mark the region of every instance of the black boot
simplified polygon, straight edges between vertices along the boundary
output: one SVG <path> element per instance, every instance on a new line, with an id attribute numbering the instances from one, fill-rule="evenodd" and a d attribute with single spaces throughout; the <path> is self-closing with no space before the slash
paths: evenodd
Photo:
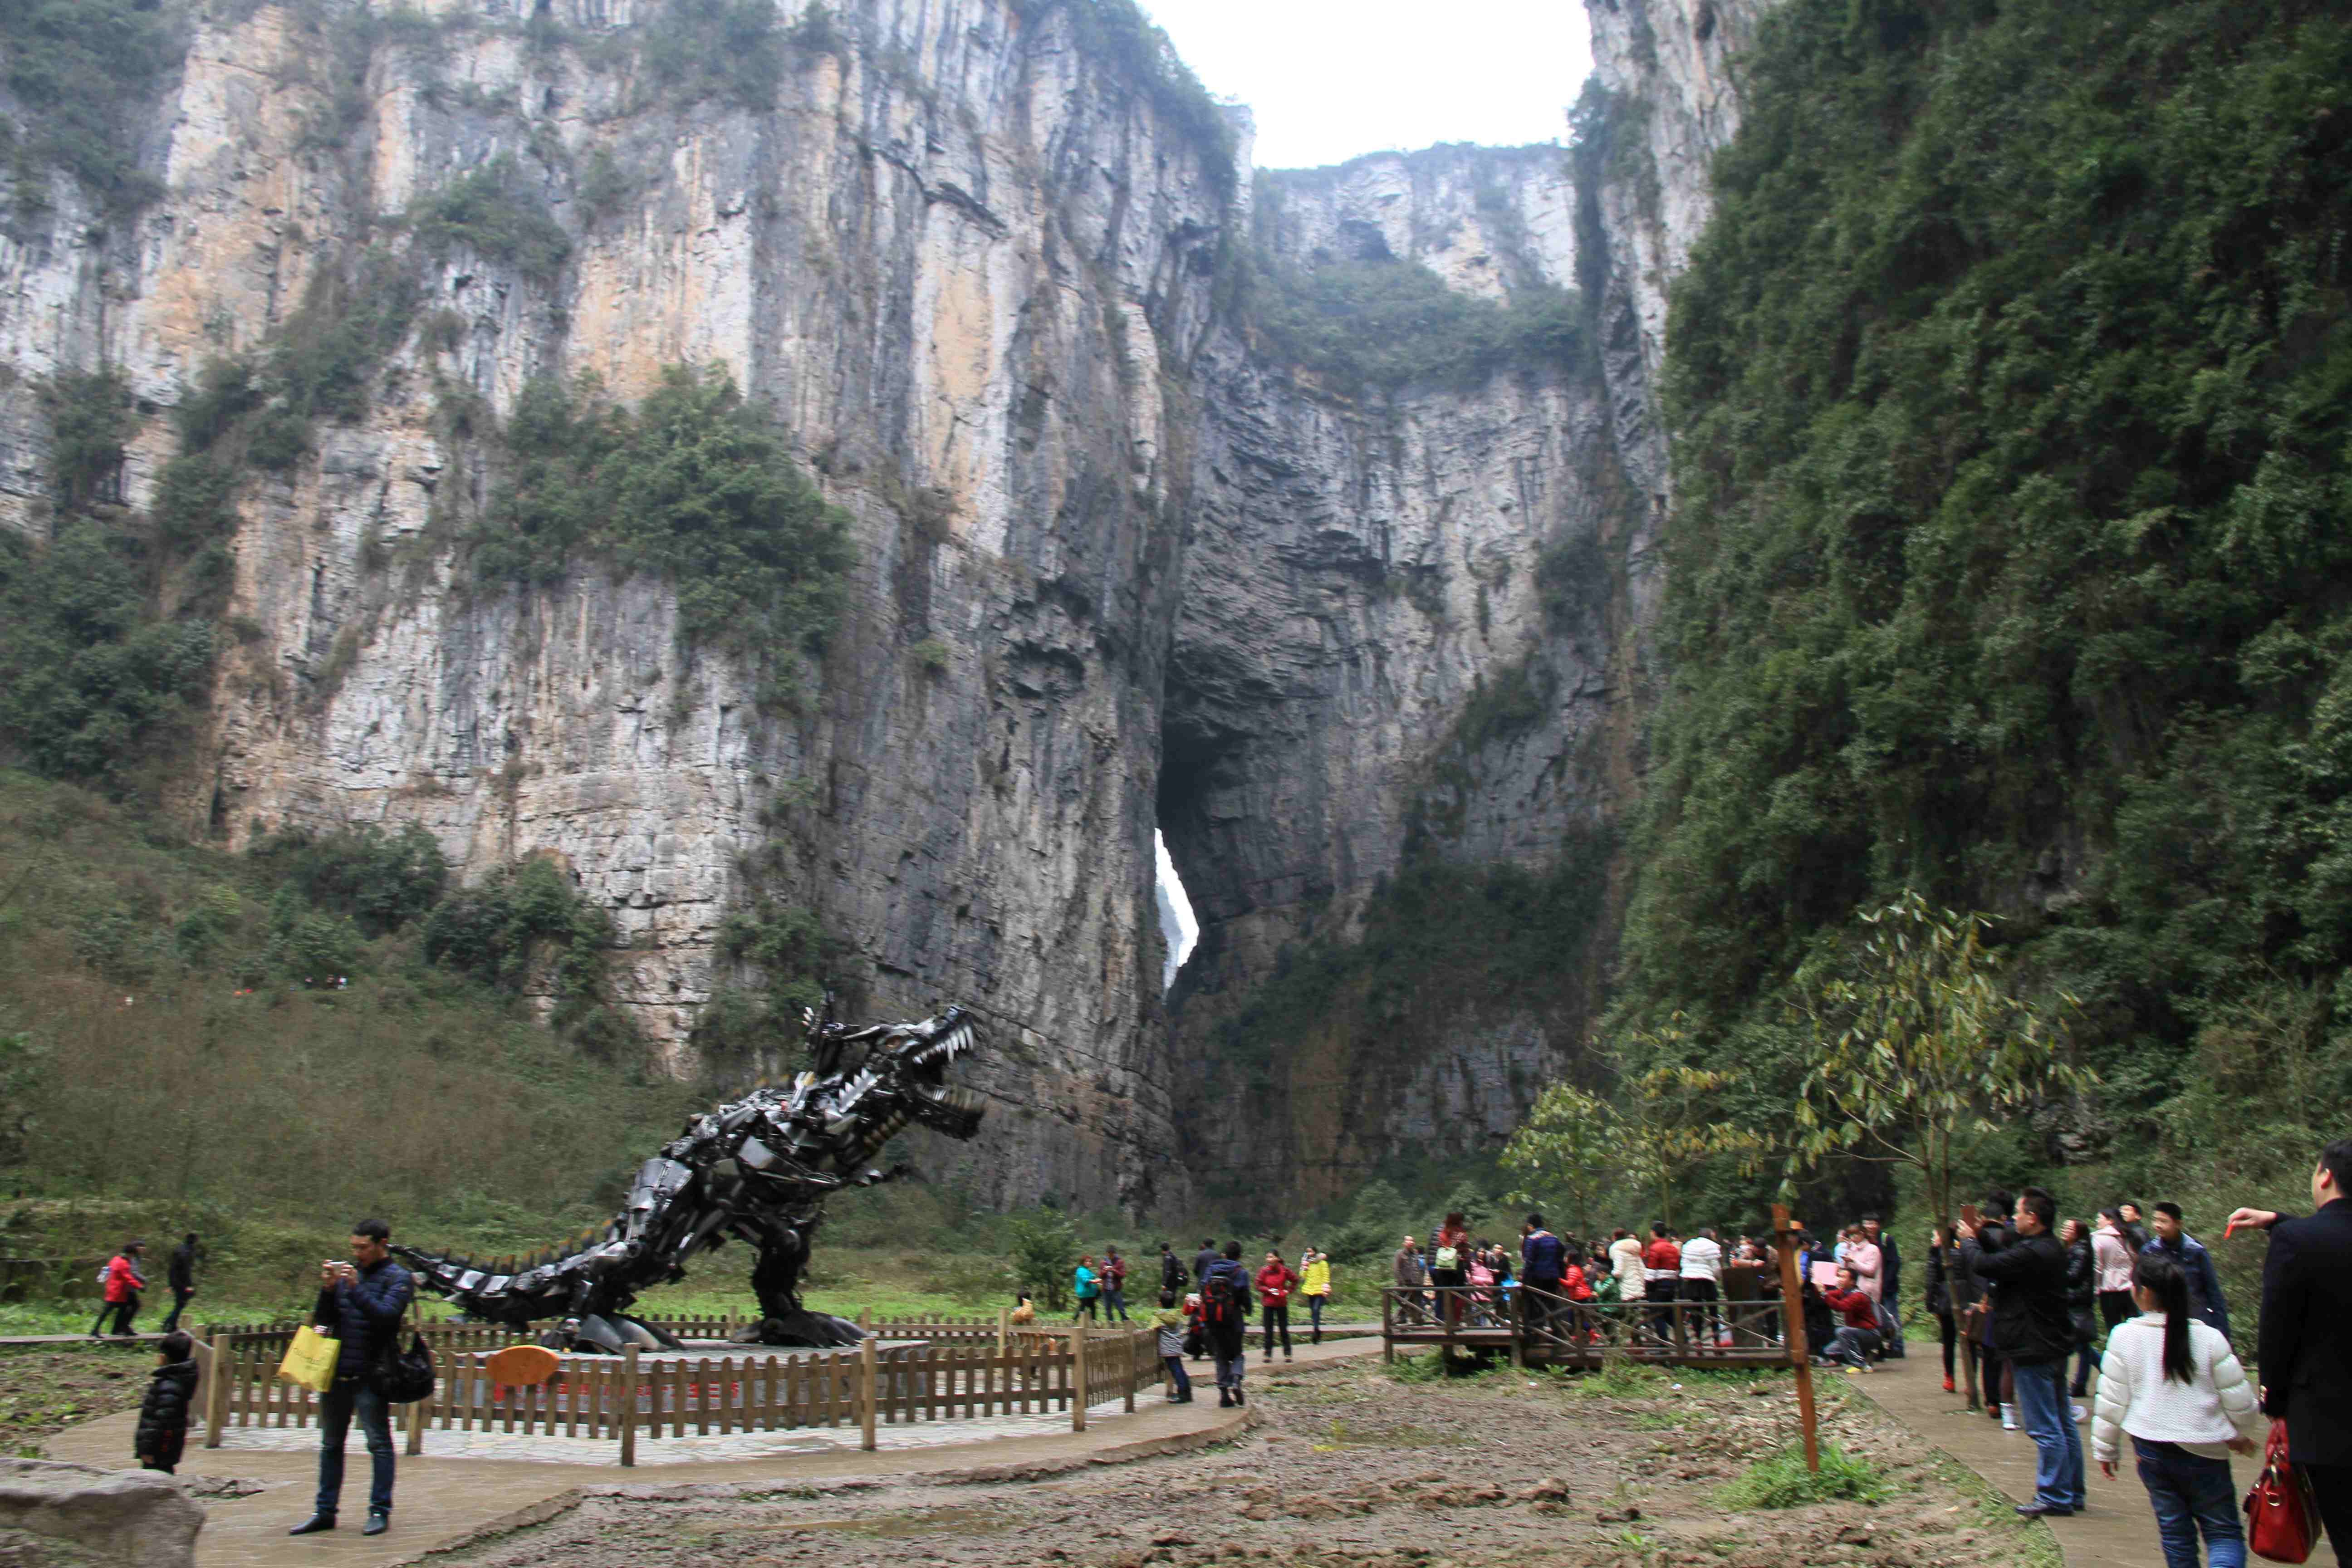
<path id="1" fill-rule="evenodd" d="M 371 1511 L 362 1528 L 362 1534 L 366 1536 L 379 1535 L 385 1532 L 388 1528 L 388 1516 L 383 1512 Z"/>
<path id="2" fill-rule="evenodd" d="M 1234 1406 L 1234 1401 L 1231 1391 L 1222 1386 L 1219 1388 L 1221 1408 L 1230 1408 Z"/>
<path id="3" fill-rule="evenodd" d="M 1237 1408 L 1245 1405 L 1244 1390 L 1237 1385 L 1233 1392 L 1233 1403 Z"/>
<path id="4" fill-rule="evenodd" d="M 337 1528 L 336 1517 L 331 1514 L 317 1513 L 301 1524 L 288 1531 L 289 1536 L 298 1536 L 324 1531 L 331 1531 Z"/>

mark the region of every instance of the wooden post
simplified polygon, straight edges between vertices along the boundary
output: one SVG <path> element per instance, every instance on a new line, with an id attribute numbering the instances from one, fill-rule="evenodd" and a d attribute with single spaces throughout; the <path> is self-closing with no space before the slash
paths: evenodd
<path id="1" fill-rule="evenodd" d="M 230 1385 L 236 1375 L 232 1333 L 216 1327 L 210 1330 L 208 1336 L 210 1349 L 205 1400 L 205 1447 L 212 1448 L 222 1447 L 229 1403 Z"/>
<path id="2" fill-rule="evenodd" d="M 1125 1336 L 1126 1347 L 1124 1354 L 1124 1411 L 1131 1414 L 1136 1408 L 1136 1386 L 1140 1371 L 1140 1363 L 1138 1357 L 1138 1341 L 1136 1333 L 1131 1329 Z"/>
<path id="3" fill-rule="evenodd" d="M 1804 1328 L 1801 1283 L 1797 1271 L 1794 1236 L 1798 1223 L 1791 1220 L 1786 1205 L 1774 1204 L 1773 1217 L 1781 1282 L 1786 1345 L 1797 1386 L 1803 1446 L 1809 1470 L 1818 1472 L 1820 1466 L 1815 1401 Z"/>
<path id="4" fill-rule="evenodd" d="M 639 1349 L 634 1342 L 625 1347 L 619 1404 L 620 1429 L 620 1465 L 632 1468 L 635 1465 L 639 1357 Z"/>
<path id="5" fill-rule="evenodd" d="M 1525 1335 L 1527 1287 L 1523 1279 L 1518 1288 L 1510 1292 L 1511 1363 L 1515 1369 L 1524 1369 L 1527 1363 Z"/>
<path id="6" fill-rule="evenodd" d="M 860 1341 L 860 1358 L 862 1397 L 861 1419 L 862 1423 L 861 1448 L 871 1452 L 877 1447 L 877 1418 L 879 1390 L 875 1337 L 869 1333 Z M 870 1306 L 865 1315 L 870 1320 Z"/>
<path id="7" fill-rule="evenodd" d="M 1010 1307 L 999 1307 L 996 1335 L 996 1352 L 1001 1357 L 1006 1353 L 1010 1337 Z"/>
<path id="8" fill-rule="evenodd" d="M 425 1417 L 429 1401 L 429 1397 L 412 1401 L 406 1406 L 404 1416 L 405 1430 L 404 1454 L 413 1458 L 422 1453 Z"/>
<path id="9" fill-rule="evenodd" d="M 1087 1429 L 1087 1333 L 1083 1322 L 1076 1327 L 1070 1337 L 1072 1430 L 1082 1432 Z"/>
<path id="10" fill-rule="evenodd" d="M 861 1329 L 870 1338 L 874 1325 L 872 1306 L 870 1302 L 861 1308 L 858 1322 Z"/>

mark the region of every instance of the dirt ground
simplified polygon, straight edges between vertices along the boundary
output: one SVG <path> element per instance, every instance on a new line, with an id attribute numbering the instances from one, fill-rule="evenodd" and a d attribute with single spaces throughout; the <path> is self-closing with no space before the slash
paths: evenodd
<path id="1" fill-rule="evenodd" d="M 139 1407 L 157 1361 L 155 1350 L 148 1345 L 119 1346 L 94 1342 L 84 1347 L 0 1347 L 0 1455 L 37 1457 L 40 1441 L 67 1426 L 121 1410 Z M 121 1462 L 127 1466 L 134 1462 L 127 1453 Z"/>
<path id="2" fill-rule="evenodd" d="M 443 1561 L 475 1567 L 735 1568 L 847 1561 L 1106 1568 L 1255 1560 L 1323 1568 L 1445 1568 L 1448 1564 L 1708 1565 L 1712 1568 L 1923 1568 L 2059 1563 L 2047 1529 L 2021 1524 L 1971 1476 L 1823 1377 L 1823 1436 L 1877 1466 L 1890 1486 L 1887 1501 L 1729 1511 L 1714 1492 L 1795 1435 L 1790 1378 L 1713 1374 L 1555 1376 L 1497 1370 L 1472 1379 L 1421 1379 L 1360 1363 L 1273 1376 L 1253 1363 L 1251 1403 L 1259 1423 L 1242 1439 L 1199 1452 L 1023 1481 L 871 1480 L 756 1495 L 601 1495 L 548 1523 L 478 1544 Z"/>

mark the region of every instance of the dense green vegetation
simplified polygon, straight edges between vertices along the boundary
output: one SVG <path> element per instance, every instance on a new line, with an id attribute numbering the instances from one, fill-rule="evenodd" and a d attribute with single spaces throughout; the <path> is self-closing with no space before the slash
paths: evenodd
<path id="1" fill-rule="evenodd" d="M 531 952 L 559 977 L 579 940 L 542 929 L 568 921 L 575 932 L 600 919 L 561 878 L 537 887 L 526 868 L 479 889 L 450 891 L 441 857 L 420 831 L 277 836 L 245 856 L 191 847 L 148 816 L 81 789 L 0 768 L 0 1038 L 14 1042 L 9 1105 L 23 1125 L 0 1145 L 6 1188 L 25 1195 L 20 1226 L 79 1247 L 135 1225 L 152 1237 L 200 1227 L 228 1249 L 223 1267 L 289 1272 L 360 1210 L 391 1209 L 407 1225 L 542 1242 L 608 1203 L 639 1150 L 670 1132 L 698 1089 L 648 1076 L 643 1053 L 599 1058 L 536 1022 L 512 991 L 520 964 L 504 961 L 492 974 L 467 953 L 434 952 L 434 931 L 456 910 L 520 904 L 517 884 L 539 901 Z"/>
<path id="2" fill-rule="evenodd" d="M 722 647 L 761 662 L 778 700 L 790 700 L 803 653 L 819 652 L 838 612 L 849 552 L 846 513 L 825 502 L 792 460 L 772 422 L 743 400 L 725 373 L 678 366 L 633 410 L 608 402 L 595 385 L 537 382 L 525 389 L 504 432 L 505 462 L 473 542 L 475 574 L 483 583 L 556 582 L 590 559 L 628 574 L 653 572 L 677 584 L 681 634 L 688 643 Z"/>
<path id="3" fill-rule="evenodd" d="M 1297 1056 L 1309 1037 L 1348 1037 L 1354 1059 L 1391 1059 L 1418 1050 L 1460 1019 L 1465 998 L 1509 996 L 1515 1005 L 1537 1008 L 1573 1000 L 1585 978 L 1581 956 L 1598 927 L 1604 886 L 1605 846 L 1597 838 L 1570 846 L 1554 868 L 1538 875 L 1508 864 L 1463 867 L 1431 857 L 1416 858 L 1376 890 L 1365 911 L 1360 938 L 1319 933 L 1283 951 L 1273 973 L 1212 1035 L 1216 1052 L 1204 1098 L 1211 1102 L 1259 1099 L 1276 1086 L 1276 1063 Z"/>
<path id="4" fill-rule="evenodd" d="M 1262 258 L 1255 266 L 1249 298 L 1261 342 L 1276 355 L 1344 393 L 1397 392 L 1411 384 L 1465 386 L 1514 364 L 1576 363 L 1585 335 L 1578 295 L 1552 289 L 1521 288 L 1507 304 L 1462 293 L 1417 263 L 1399 260 L 1329 261 L 1307 268 Z"/>
<path id="5" fill-rule="evenodd" d="M 0 117 L 0 153 L 8 162 L 18 212 L 47 206 L 46 171 L 60 168 L 79 182 L 102 206 L 118 215 L 130 213 L 160 193 L 160 184 L 137 166 L 138 110 L 181 53 L 171 26 L 153 0 L 15 0 L 0 7 L 0 78 L 23 115 L 19 121 Z"/>
<path id="6" fill-rule="evenodd" d="M 1673 685 L 1659 718 L 1618 1003 L 1626 1024 L 1686 1012 L 1693 1053 L 1745 1068 L 1754 1104 L 1787 1104 L 1800 1053 L 1785 1008 L 1807 966 L 1837 967 L 1851 910 L 1911 885 L 1938 902 L 1992 910 L 2021 984 L 2081 996 L 2073 1037 L 2103 1087 L 2016 1126 L 1979 1169 L 2014 1178 L 2072 1160 L 2076 1201 L 2158 1181 L 2193 1204 L 2293 1183 L 2352 1083 L 2352 1037 L 2336 981 L 2352 952 L 2352 731 L 2343 717 L 2352 678 L 2352 24 L 2334 6 L 2189 0 L 2090 0 L 2062 7 L 1982 0 L 1795 0 L 1769 17 L 1750 62 L 1744 130 L 1717 164 L 1717 213 L 1675 294 L 1668 354 L 1678 483 L 1663 633 Z"/>

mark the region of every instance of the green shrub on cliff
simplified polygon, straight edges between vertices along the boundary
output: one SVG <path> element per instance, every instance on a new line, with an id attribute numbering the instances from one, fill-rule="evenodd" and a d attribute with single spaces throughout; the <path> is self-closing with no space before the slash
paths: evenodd
<path id="1" fill-rule="evenodd" d="M 1276 358 L 1315 374 L 1325 384 L 1344 393 L 1395 392 L 1418 383 L 1460 387 L 1515 364 L 1579 364 L 1585 338 L 1579 296 L 1558 289 L 1525 287 L 1507 304 L 1454 290 L 1423 265 L 1402 260 L 1329 261 L 1306 268 L 1262 257 L 1252 263 L 1246 300 L 1261 342 Z"/>
<path id="2" fill-rule="evenodd" d="M 793 462 L 771 421 L 744 402 L 725 372 L 674 366 L 634 410 L 608 402 L 593 383 L 572 387 L 545 380 L 526 387 L 505 430 L 499 481 L 473 540 L 475 574 L 483 583 L 545 583 L 562 579 L 583 559 L 660 576 L 677 585 L 681 635 L 689 645 L 716 646 L 762 663 L 773 679 L 789 688 L 802 655 L 821 649 L 837 615 L 850 554 L 846 513 L 828 504 Z"/>
<path id="3" fill-rule="evenodd" d="M 111 212 L 127 214 L 160 195 L 161 184 L 137 166 L 138 111 L 178 58 L 179 48 L 167 18 L 152 0 L 14 0 L 0 6 L 0 52 L 5 52 L 5 84 L 22 118 L 0 121 L 0 151 L 9 156 L 18 209 L 45 207 L 44 173 L 52 166 L 65 170 Z"/>
<path id="4" fill-rule="evenodd" d="M 2204 1129 L 2168 1110 L 2212 1089 L 2231 1052 L 2252 1050 L 2318 1075 L 2303 1104 L 2339 1103 L 2351 1089 L 2336 979 L 2352 957 L 2352 19 L 2323 5 L 2085 0 L 2064 5 L 1795 0 L 1767 18 L 1748 69 L 1743 132 L 1717 164 L 1717 214 L 1674 298 L 1668 374 L 1679 483 L 1662 633 L 1673 684 L 1658 719 L 1621 999 L 1637 1016 L 1688 1010 L 1714 1050 L 1788 1073 L 1779 990 L 1795 965 L 1829 953 L 1851 910 L 1909 883 L 1938 901 L 1995 910 L 2026 973 L 2084 999 L 2075 1036 L 2107 1081 L 2088 1145 L 2122 1163 L 2184 1160 L 2241 1115 L 2209 1101 Z M 2250 1002 L 2277 1027 L 2221 1040 L 2225 1018 Z"/>

